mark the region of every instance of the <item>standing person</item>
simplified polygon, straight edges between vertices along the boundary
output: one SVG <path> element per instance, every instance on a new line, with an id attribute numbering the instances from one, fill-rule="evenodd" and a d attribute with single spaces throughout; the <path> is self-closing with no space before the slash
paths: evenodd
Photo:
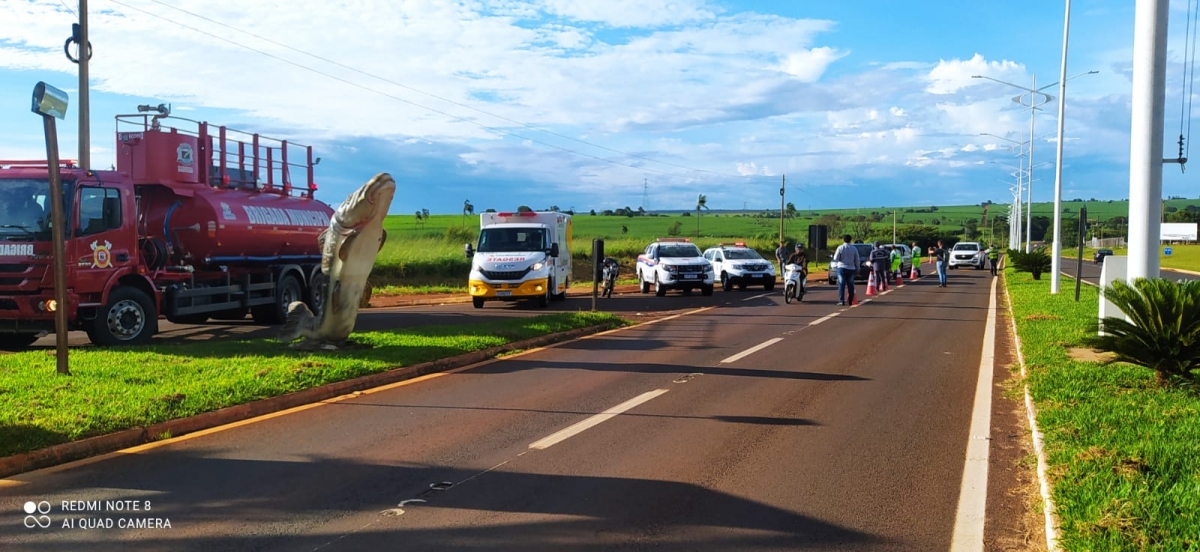
<path id="1" fill-rule="evenodd" d="M 877 288 L 881 290 L 888 280 L 889 255 L 886 249 L 882 245 L 880 241 L 875 241 L 869 257 L 874 275 Z"/>
<path id="2" fill-rule="evenodd" d="M 916 242 L 913 241 L 911 251 L 911 261 L 913 266 L 919 270 L 920 266 L 922 263 L 923 251 Z"/>
<path id="3" fill-rule="evenodd" d="M 948 252 L 944 247 L 944 242 L 938 239 L 936 248 L 931 248 L 929 253 L 934 257 L 936 264 L 936 268 L 939 280 L 939 287 L 947 287 L 947 277 L 946 273 L 948 261 Z"/>
<path id="4" fill-rule="evenodd" d="M 998 251 L 993 244 L 989 244 L 989 248 L 988 252 L 990 263 L 990 269 L 993 276 L 997 276 L 997 270 L 999 255 Z"/>
<path id="5" fill-rule="evenodd" d="M 899 277 L 902 266 L 902 254 L 899 245 L 892 244 L 894 245 L 889 246 L 891 263 L 891 273 L 893 278 Z"/>
<path id="6" fill-rule="evenodd" d="M 836 267 L 838 279 L 838 294 L 839 300 L 837 304 L 841 306 L 846 305 L 846 292 L 848 287 L 849 304 L 853 305 L 855 301 L 855 289 L 854 279 L 861 262 L 857 249 L 851 243 L 852 237 L 847 233 L 843 238 L 843 244 L 836 249 L 831 260 L 831 266 Z"/>
<path id="7" fill-rule="evenodd" d="M 784 267 L 786 260 L 788 252 L 785 246 L 786 242 L 781 240 L 778 247 L 775 252 L 776 257 L 779 264 L 779 273 L 782 274 L 784 270 Z"/>

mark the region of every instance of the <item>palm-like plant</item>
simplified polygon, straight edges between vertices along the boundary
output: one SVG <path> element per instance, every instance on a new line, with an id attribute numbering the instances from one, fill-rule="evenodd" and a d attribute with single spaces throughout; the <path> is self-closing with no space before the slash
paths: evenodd
<path id="1" fill-rule="evenodd" d="M 1085 338 L 1085 343 L 1099 350 L 1114 353 L 1116 360 L 1154 369 L 1158 382 L 1165 385 L 1174 376 L 1196 381 L 1194 370 L 1200 368 L 1200 281 L 1175 282 L 1165 279 L 1136 278 L 1131 285 L 1122 280 L 1115 281 L 1102 291 L 1104 297 L 1118 307 L 1128 318 L 1106 317 L 1093 325 L 1093 330 L 1102 333 Z"/>
<path id="2" fill-rule="evenodd" d="M 1036 250 L 1026 253 L 1019 250 L 1009 250 L 1007 254 L 1009 260 L 1016 270 L 1020 272 L 1028 272 L 1032 274 L 1034 280 L 1040 280 L 1041 273 L 1048 272 L 1052 269 L 1052 258 L 1042 250 Z"/>
<path id="3" fill-rule="evenodd" d="M 463 226 L 465 229 L 465 217 L 469 214 L 473 214 L 474 210 L 473 204 L 469 200 L 464 200 L 463 211 Z"/>
<path id="4" fill-rule="evenodd" d="M 700 235 L 700 217 L 702 209 L 709 209 L 707 206 L 707 197 L 703 194 L 699 194 L 696 207 L 697 215 L 697 237 L 701 236 Z"/>

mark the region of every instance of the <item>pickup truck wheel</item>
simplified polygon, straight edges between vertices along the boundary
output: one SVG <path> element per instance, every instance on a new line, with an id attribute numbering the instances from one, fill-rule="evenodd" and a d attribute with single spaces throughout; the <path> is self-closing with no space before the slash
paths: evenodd
<path id="1" fill-rule="evenodd" d="M 289 274 L 280 280 L 276 289 L 275 300 L 274 304 L 259 305 L 251 309 L 252 317 L 256 323 L 270 325 L 283 323 L 286 319 L 289 304 L 296 301 L 302 301 L 303 295 L 299 281 L 294 276 Z"/>
<path id="2" fill-rule="evenodd" d="M 157 331 L 158 315 L 153 300 L 142 291 L 136 288 L 126 286 L 116 288 L 111 292 L 107 303 L 98 313 L 87 333 L 93 344 L 104 346 L 123 345 L 139 345 L 148 343 Z"/>
<path id="3" fill-rule="evenodd" d="M 0 350 L 9 351 L 20 351 L 24 350 L 33 344 L 38 339 L 37 334 L 27 333 L 12 333 L 8 334 L 0 334 Z"/>
<path id="4" fill-rule="evenodd" d="M 775 281 L 772 279 L 766 282 L 764 286 L 765 291 L 770 291 L 774 289 L 775 285 Z"/>
<path id="5" fill-rule="evenodd" d="M 721 275 L 721 283 L 723 291 L 729 292 L 733 289 L 733 285 L 727 274 L 723 272 Z"/>
<path id="6" fill-rule="evenodd" d="M 655 295 L 659 297 L 665 296 L 666 292 L 666 287 L 659 282 L 657 276 L 656 276 L 654 284 L 655 288 Z"/>
<path id="7" fill-rule="evenodd" d="M 643 278 L 640 270 L 638 271 L 639 289 L 640 293 L 645 294 L 649 293 L 649 286 L 647 281 Z"/>

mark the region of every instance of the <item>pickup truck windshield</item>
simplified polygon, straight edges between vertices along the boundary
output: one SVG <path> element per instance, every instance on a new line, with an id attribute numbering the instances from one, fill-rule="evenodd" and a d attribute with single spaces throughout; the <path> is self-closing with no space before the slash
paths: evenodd
<path id="1" fill-rule="evenodd" d="M 665 244 L 658 247 L 658 257 L 663 258 L 692 257 L 700 257 L 702 255 L 698 247 L 692 244 Z"/>
<path id="2" fill-rule="evenodd" d="M 756 252 L 752 250 L 735 250 L 726 250 L 724 253 L 725 258 L 733 260 L 754 259 L 762 259 L 762 257 Z"/>
<path id="3" fill-rule="evenodd" d="M 954 250 L 959 251 L 979 251 L 979 246 L 976 244 L 957 244 L 954 248 Z"/>
<path id="4" fill-rule="evenodd" d="M 0 241 L 49 241 L 51 237 L 51 219 L 49 206 L 49 180 L 23 179 L 0 179 Z M 63 181 L 64 212 L 67 216 L 66 228 L 70 228 L 70 208 L 73 186 L 73 182 Z"/>
<path id="5" fill-rule="evenodd" d="M 484 253 L 509 252 L 523 252 L 544 251 L 550 248 L 546 242 L 544 229 L 538 228 L 489 228 L 482 230 L 479 241 L 477 251 Z"/>

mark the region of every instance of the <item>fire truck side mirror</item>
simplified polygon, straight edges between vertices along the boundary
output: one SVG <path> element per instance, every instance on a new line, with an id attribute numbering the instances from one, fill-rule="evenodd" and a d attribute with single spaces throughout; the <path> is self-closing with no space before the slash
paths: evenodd
<path id="1" fill-rule="evenodd" d="M 474 254 L 474 252 L 471 244 L 467 243 L 464 248 L 465 256 L 468 258 L 472 258 Z"/>

